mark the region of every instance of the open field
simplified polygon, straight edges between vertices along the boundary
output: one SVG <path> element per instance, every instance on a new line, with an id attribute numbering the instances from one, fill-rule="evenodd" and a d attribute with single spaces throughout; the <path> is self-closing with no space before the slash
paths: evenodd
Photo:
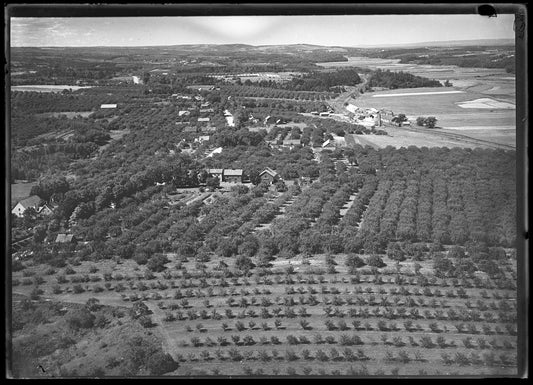
<path id="1" fill-rule="evenodd" d="M 486 128 L 482 127 L 457 127 L 446 129 L 426 129 L 414 126 L 413 128 L 403 127 L 386 127 L 387 135 L 362 135 L 348 134 L 354 138 L 355 144 L 359 144 L 364 146 L 368 145 L 376 149 L 391 146 L 397 148 L 413 146 L 419 147 L 478 148 L 495 148 L 512 149 L 516 148 L 516 132 L 513 127 L 495 126 Z"/>
<path id="2" fill-rule="evenodd" d="M 318 65 L 326 68 L 345 67 L 364 67 L 373 69 L 378 68 L 393 71 L 402 71 L 411 73 L 411 74 L 441 81 L 450 80 L 454 86 L 461 87 L 478 87 L 478 90 L 489 90 L 496 86 L 500 87 L 508 94 L 514 96 L 515 81 L 515 77 L 507 73 L 504 69 L 474 68 L 466 68 L 449 65 L 427 65 L 411 64 L 407 63 L 403 64 L 399 63 L 399 59 L 386 59 L 362 57 L 348 57 L 348 62 L 315 63 Z"/>
<path id="3" fill-rule="evenodd" d="M 356 144 L 364 146 L 368 145 L 376 149 L 383 148 L 390 146 L 397 148 L 413 146 L 420 147 L 446 147 L 451 148 L 456 147 L 465 148 L 469 148 L 471 145 L 458 140 L 453 140 L 427 134 L 400 130 L 393 131 L 393 129 L 388 129 L 389 135 L 360 135 L 348 134 L 354 138 Z"/>
<path id="4" fill-rule="evenodd" d="M 474 99 L 480 99 L 482 95 L 470 92 L 447 94 L 416 95 L 421 92 L 439 92 L 438 88 L 429 88 L 425 89 L 406 89 L 373 93 L 367 93 L 350 102 L 355 105 L 362 108 L 372 108 L 392 110 L 396 114 L 403 113 L 413 121 L 419 116 L 435 116 L 437 120 L 437 126 L 445 128 L 468 126 L 515 126 L 515 109 L 508 109 L 509 103 L 491 98 L 492 108 L 488 109 L 486 104 L 473 106 L 478 108 L 462 108 L 460 103 L 469 103 Z M 397 96 L 398 93 L 413 93 L 413 96 Z M 497 108 L 503 106 L 503 109 Z"/>
<path id="5" fill-rule="evenodd" d="M 25 198 L 28 197 L 32 188 L 37 183 L 33 182 L 28 182 L 26 183 L 17 183 L 11 184 L 11 204 L 14 204 L 20 200 Z"/>
<path id="6" fill-rule="evenodd" d="M 398 93 L 394 93 L 386 94 L 388 93 L 378 94 L 374 94 L 371 96 L 375 98 L 378 97 L 389 97 L 406 96 L 410 96 L 431 95 L 438 95 L 451 94 L 464 93 L 464 91 L 454 90 L 456 91 L 439 91 L 417 92 Z"/>
<path id="7" fill-rule="evenodd" d="M 497 101 L 489 98 L 482 98 L 474 100 L 460 103 L 458 103 L 459 107 L 463 108 L 480 109 L 515 109 L 515 105 L 510 103 Z"/>
<path id="8" fill-rule="evenodd" d="M 80 111 L 76 112 L 55 112 L 45 113 L 35 114 L 36 117 L 45 117 L 43 118 L 52 117 L 60 117 L 64 116 L 70 119 L 77 118 L 75 117 L 80 117 L 84 118 L 89 116 L 94 112 L 92 111 Z"/>
<path id="9" fill-rule="evenodd" d="M 61 92 L 66 89 L 74 91 L 87 88 L 93 88 L 88 86 L 81 86 L 59 85 L 21 85 L 17 86 L 11 86 L 11 91 L 36 92 Z"/>

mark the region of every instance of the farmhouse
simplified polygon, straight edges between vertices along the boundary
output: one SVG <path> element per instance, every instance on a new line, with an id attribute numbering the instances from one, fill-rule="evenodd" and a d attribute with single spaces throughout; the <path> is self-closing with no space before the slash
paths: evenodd
<path id="1" fill-rule="evenodd" d="M 198 118 L 198 122 L 200 123 L 201 122 L 209 122 L 210 120 L 210 118 L 208 117 L 201 117 L 203 118 Z"/>
<path id="2" fill-rule="evenodd" d="M 190 111 L 184 110 L 182 110 L 178 112 L 178 115 L 179 117 L 184 116 L 188 116 L 190 115 Z"/>
<path id="3" fill-rule="evenodd" d="M 45 204 L 37 210 L 38 213 L 42 215 L 46 215 L 47 216 L 53 214 L 53 208 L 46 204 Z"/>
<path id="4" fill-rule="evenodd" d="M 292 148 L 301 144 L 300 139 L 286 139 L 285 141 L 284 139 L 282 145 L 286 147 Z"/>
<path id="5" fill-rule="evenodd" d="M 209 135 L 203 135 L 199 136 L 200 137 L 194 139 L 194 142 L 203 143 L 205 141 L 209 141 L 210 137 Z"/>
<path id="6" fill-rule="evenodd" d="M 73 234 L 69 234 L 61 233 L 57 235 L 55 242 L 58 243 L 75 243 L 76 241 L 76 240 Z"/>
<path id="7" fill-rule="evenodd" d="M 223 172 L 222 176 L 222 180 L 223 182 L 236 183 L 242 183 L 243 174 L 243 170 L 241 169 L 225 169 Z"/>
<path id="8" fill-rule="evenodd" d="M 39 204 L 41 200 L 37 195 L 33 195 L 18 202 L 12 210 L 11 212 L 15 215 L 19 217 L 22 217 L 25 211 L 29 208 L 34 208 L 37 212 L 39 209 Z"/>
<path id="9" fill-rule="evenodd" d="M 208 169 L 208 174 L 212 177 L 216 177 L 220 179 L 218 180 L 222 180 L 223 172 L 225 170 L 221 169 Z"/>
<path id="10" fill-rule="evenodd" d="M 266 182 L 270 184 L 274 183 L 280 178 L 278 173 L 275 171 L 267 167 L 267 168 L 260 173 L 259 176 L 260 177 L 262 182 Z"/>
<path id="11" fill-rule="evenodd" d="M 117 108 L 117 104 L 102 104 L 101 107 L 101 109 L 113 109 Z"/>

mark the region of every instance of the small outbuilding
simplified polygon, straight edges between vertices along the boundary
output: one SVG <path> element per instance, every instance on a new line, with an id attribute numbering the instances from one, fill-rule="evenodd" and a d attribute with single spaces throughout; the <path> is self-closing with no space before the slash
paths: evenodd
<path id="1" fill-rule="evenodd" d="M 75 243 L 76 241 L 76 239 L 73 234 L 69 234 L 61 233 L 57 235 L 55 242 L 58 243 Z"/>

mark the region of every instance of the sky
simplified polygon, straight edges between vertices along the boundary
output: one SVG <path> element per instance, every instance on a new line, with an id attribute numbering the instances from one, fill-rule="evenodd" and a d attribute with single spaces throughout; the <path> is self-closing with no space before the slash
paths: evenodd
<path id="1" fill-rule="evenodd" d="M 305 16 L 223 16 L 201 17 L 133 17 L 65 18 L 11 18 L 10 37 L 12 47 L 93 46 L 145 46 L 195 44 L 230 44 L 235 43 L 257 45 L 286 44 L 309 44 L 354 47 L 362 46 L 403 44 L 439 41 L 514 38 L 513 26 L 514 14 L 501 14 L 490 18 L 477 15 L 389 15 Z"/>

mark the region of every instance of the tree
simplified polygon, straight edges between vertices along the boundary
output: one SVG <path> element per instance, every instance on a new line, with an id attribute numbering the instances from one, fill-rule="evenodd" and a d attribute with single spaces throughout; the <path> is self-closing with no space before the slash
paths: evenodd
<path id="1" fill-rule="evenodd" d="M 434 128 L 436 125 L 437 120 L 434 116 L 430 116 L 426 118 L 424 124 L 425 122 L 426 127 L 430 128 Z"/>
<path id="2" fill-rule="evenodd" d="M 145 316 L 151 313 L 149 309 L 145 303 L 141 301 L 137 301 L 139 302 L 135 302 L 130 310 L 130 314 L 132 318 L 136 319 L 142 316 Z"/>
<path id="3" fill-rule="evenodd" d="M 433 267 L 436 273 L 442 276 L 454 276 L 455 272 L 455 268 L 453 263 L 451 260 L 440 253 L 434 255 Z"/>
<path id="4" fill-rule="evenodd" d="M 286 192 L 288 189 L 284 181 L 280 179 L 280 180 L 277 181 L 275 185 L 276 187 L 276 191 L 281 192 Z"/>
<path id="5" fill-rule="evenodd" d="M 156 272 L 160 272 L 165 270 L 166 269 L 165 264 L 169 262 L 168 258 L 165 255 L 161 254 L 154 254 L 148 261 L 147 266 L 150 271 Z"/>
<path id="6" fill-rule="evenodd" d="M 417 126 L 424 126 L 426 119 L 425 117 L 417 117 L 416 122 Z"/>
<path id="7" fill-rule="evenodd" d="M 243 255 L 239 255 L 241 256 L 238 256 L 235 262 L 235 267 L 240 270 L 244 271 L 248 271 L 255 267 L 255 266 L 249 257 Z"/>
<path id="8" fill-rule="evenodd" d="M 368 257 L 367 256 L 366 263 L 367 265 L 379 268 L 386 266 L 387 265 L 383 262 L 382 258 L 377 255 L 372 255 Z"/>
<path id="9" fill-rule="evenodd" d="M 349 268 L 349 272 L 351 273 L 355 273 L 357 268 L 361 267 L 365 265 L 365 262 L 358 255 L 354 254 L 348 254 L 346 258 L 345 265 Z"/>
<path id="10" fill-rule="evenodd" d="M 220 187 L 220 179 L 217 177 L 208 177 L 206 180 L 206 185 L 210 190 L 214 190 Z"/>
<path id="11" fill-rule="evenodd" d="M 78 329 L 82 328 L 87 329 L 92 328 L 94 324 L 95 317 L 89 310 L 85 308 L 74 310 L 67 319 L 67 321 L 69 326 L 74 329 Z"/>
<path id="12" fill-rule="evenodd" d="M 387 255 L 390 259 L 398 261 L 404 261 L 405 259 L 405 253 L 402 249 L 401 245 L 397 242 L 390 242 L 388 246 L 387 251 Z"/>
<path id="13" fill-rule="evenodd" d="M 407 121 L 408 120 L 404 113 L 399 114 L 399 115 L 392 118 L 392 122 L 396 123 L 401 127 L 403 122 Z"/>

